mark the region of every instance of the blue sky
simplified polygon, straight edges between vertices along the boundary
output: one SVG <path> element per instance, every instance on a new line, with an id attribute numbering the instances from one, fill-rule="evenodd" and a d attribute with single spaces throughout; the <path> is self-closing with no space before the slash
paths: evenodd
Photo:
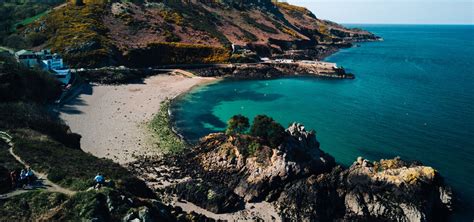
<path id="1" fill-rule="evenodd" d="M 380 0 L 286 0 L 292 4 L 307 7 L 319 18 L 326 19 L 341 23 L 366 23 L 389 24 L 474 24 L 474 0 Z"/>

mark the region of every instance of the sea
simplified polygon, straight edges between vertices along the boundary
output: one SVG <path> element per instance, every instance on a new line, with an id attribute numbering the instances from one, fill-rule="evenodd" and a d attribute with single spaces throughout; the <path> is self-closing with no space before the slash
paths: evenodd
<path id="1" fill-rule="evenodd" d="M 296 77 L 267 80 L 225 80 L 195 88 L 189 93 L 179 98 L 172 106 L 173 118 L 176 128 L 189 141 L 196 141 L 206 134 L 224 130 L 227 121 L 232 115 L 241 114 L 251 119 L 260 114 L 265 114 L 272 117 L 284 126 L 297 122 L 304 124 L 307 129 L 314 129 L 321 144 L 321 149 L 335 157 L 336 161 L 346 166 L 351 165 L 359 155 L 372 161 L 399 156 L 406 160 L 417 160 L 438 170 L 445 179 L 446 183 L 453 187 L 458 203 L 451 221 L 474 221 L 474 25 L 348 25 L 365 29 L 383 38 L 380 42 L 356 43 L 354 47 L 342 50 L 325 59 L 357 75 L 354 80 L 321 79 L 306 77 Z"/>

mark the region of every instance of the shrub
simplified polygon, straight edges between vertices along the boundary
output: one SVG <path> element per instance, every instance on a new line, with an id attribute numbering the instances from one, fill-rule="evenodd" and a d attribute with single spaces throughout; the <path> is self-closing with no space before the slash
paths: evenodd
<path id="1" fill-rule="evenodd" d="M 254 120 L 251 128 L 250 133 L 253 136 L 259 137 L 265 141 L 265 142 L 271 146 L 275 147 L 281 144 L 282 140 L 283 141 L 285 130 L 282 126 L 271 118 L 265 115 L 257 115 Z"/>
<path id="2" fill-rule="evenodd" d="M 17 103 L 0 103 L 0 130 L 10 130 L 20 128 L 29 128 L 50 136 L 69 147 L 78 149 L 79 145 L 80 135 L 72 133 L 69 133 L 69 127 L 63 123 L 58 119 L 51 117 L 46 108 L 37 104 L 19 102 Z"/>
<path id="3" fill-rule="evenodd" d="M 261 146 L 261 144 L 256 141 L 252 141 L 248 146 L 247 151 L 249 156 L 255 156 L 256 152 L 260 150 Z"/>
<path id="4" fill-rule="evenodd" d="M 228 120 L 227 125 L 226 133 L 227 135 L 240 134 L 245 132 L 249 127 L 249 120 L 247 117 L 240 115 L 235 115 Z"/>
<path id="5" fill-rule="evenodd" d="M 21 101 L 28 101 L 40 103 L 44 103 L 55 99 L 61 94 L 60 82 L 50 74 L 43 71 L 29 69 L 12 60 L 11 58 L 1 57 L 0 61 L 3 61 L 3 65 L 0 68 L 0 101 L 4 102 Z"/>
<path id="6" fill-rule="evenodd" d="M 47 38 L 45 34 L 36 32 L 32 32 L 34 33 L 29 34 L 26 38 L 30 46 L 35 47 L 40 45 L 46 42 L 47 40 Z"/>
<path id="7" fill-rule="evenodd" d="M 183 64 L 216 63 L 226 62 L 230 57 L 230 50 L 224 48 L 198 44 L 192 44 L 169 42 L 159 42 L 150 44 L 145 48 L 131 49 L 125 57 L 129 66 L 135 66 L 142 67 L 158 65 L 173 64 Z"/>

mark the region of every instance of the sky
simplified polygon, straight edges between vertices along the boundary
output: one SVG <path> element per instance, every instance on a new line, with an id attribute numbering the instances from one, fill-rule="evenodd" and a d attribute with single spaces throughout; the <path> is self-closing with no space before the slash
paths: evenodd
<path id="1" fill-rule="evenodd" d="M 325 19 L 340 23 L 353 23 L 360 24 L 364 23 L 379 24 L 474 24 L 474 0 L 285 0 L 292 4 L 305 7 L 311 10 L 318 18 Z"/>

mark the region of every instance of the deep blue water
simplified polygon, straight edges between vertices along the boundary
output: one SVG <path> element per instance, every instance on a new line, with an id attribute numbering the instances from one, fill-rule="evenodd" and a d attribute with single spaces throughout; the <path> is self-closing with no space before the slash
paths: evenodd
<path id="1" fill-rule="evenodd" d="M 187 139 L 194 140 L 208 133 L 223 130 L 226 121 L 234 114 L 242 114 L 250 118 L 258 114 L 267 114 L 285 126 L 296 120 L 305 124 L 307 128 L 315 129 L 322 149 L 334 156 L 338 162 L 349 166 L 359 155 L 374 160 L 398 156 L 410 160 L 418 160 L 439 170 L 461 199 L 461 205 L 452 221 L 472 221 L 474 217 L 474 32 L 474 26 L 392 25 L 361 25 L 360 27 L 371 31 L 384 38 L 383 42 L 360 43 L 360 47 L 345 49 L 326 59 L 337 63 L 356 75 L 356 80 L 326 80 L 310 78 L 287 78 L 271 80 L 225 81 L 197 88 L 180 99 L 173 107 L 177 126 Z"/>

